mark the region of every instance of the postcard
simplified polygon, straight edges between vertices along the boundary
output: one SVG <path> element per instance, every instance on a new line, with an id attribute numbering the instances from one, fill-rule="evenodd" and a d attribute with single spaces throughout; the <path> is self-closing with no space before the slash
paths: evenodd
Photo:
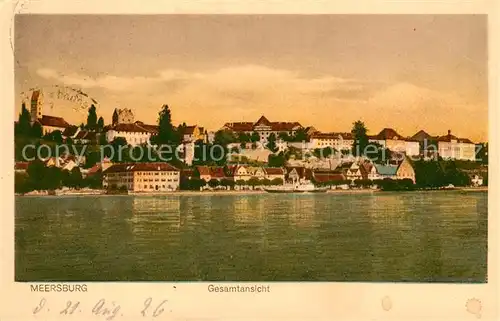
<path id="1" fill-rule="evenodd" d="M 498 51 L 490 2 L 458 2 L 453 10 L 441 2 L 408 5 L 366 1 L 345 5 L 304 1 L 250 5 L 255 2 L 145 4 L 117 3 L 95 4 L 43 2 L 13 2 L 5 33 L 3 65 L 8 72 L 2 91 L 8 96 L 4 118 L 2 245 L 2 320 L 80 320 L 317 319 L 496 319 L 497 291 L 495 218 L 498 165 L 495 129 L 498 118 L 497 94 Z M 386 4 L 386 10 L 368 4 Z"/>

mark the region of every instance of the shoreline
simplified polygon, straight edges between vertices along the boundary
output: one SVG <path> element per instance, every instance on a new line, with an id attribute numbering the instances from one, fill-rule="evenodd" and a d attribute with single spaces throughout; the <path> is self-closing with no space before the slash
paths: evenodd
<path id="1" fill-rule="evenodd" d="M 15 193 L 15 196 L 25 196 L 29 197 L 50 196 L 54 197 L 75 196 L 155 196 L 178 195 L 240 195 L 263 194 L 267 194 L 267 192 L 263 190 L 223 190 L 215 191 L 211 190 L 199 191 L 191 191 L 187 190 L 158 192 L 130 192 L 126 194 L 107 194 L 105 190 L 90 190 L 86 191 L 66 191 L 59 194 L 51 194 L 47 192 L 31 193 L 23 194 Z M 461 187 L 450 189 L 424 189 L 409 191 L 386 191 L 389 192 L 419 192 L 450 191 L 473 192 L 477 192 L 488 191 L 488 186 L 483 187 Z M 384 191 L 377 189 L 328 189 L 325 194 L 356 194 L 383 193 Z M 299 193 L 302 194 L 309 194 L 307 193 Z"/>

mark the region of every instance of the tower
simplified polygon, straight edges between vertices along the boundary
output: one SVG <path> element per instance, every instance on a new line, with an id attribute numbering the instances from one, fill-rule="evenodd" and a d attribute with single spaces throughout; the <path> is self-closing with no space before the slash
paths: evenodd
<path id="1" fill-rule="evenodd" d="M 31 122 L 32 124 L 42 117 L 42 108 L 43 96 L 41 91 L 40 90 L 36 90 L 32 92 L 30 111 L 31 118 Z"/>

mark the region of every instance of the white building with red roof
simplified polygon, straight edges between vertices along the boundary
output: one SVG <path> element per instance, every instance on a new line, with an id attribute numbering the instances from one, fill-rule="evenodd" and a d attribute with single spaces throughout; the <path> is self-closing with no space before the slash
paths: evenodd
<path id="1" fill-rule="evenodd" d="M 180 170 L 165 162 L 159 162 L 155 163 L 123 163 L 115 164 L 103 171 L 103 188 L 113 187 L 120 188 L 126 187 L 128 191 L 139 192 L 171 191 L 179 189 L 180 177 Z"/>
<path id="2" fill-rule="evenodd" d="M 242 122 L 226 123 L 222 129 L 230 130 L 236 133 L 240 133 L 242 132 L 250 135 L 254 132 L 258 133 L 262 144 L 268 144 L 268 139 L 271 134 L 275 134 L 277 140 L 280 133 L 285 133 L 291 136 L 295 135 L 298 129 L 303 129 L 303 127 L 300 123 L 296 122 L 272 122 L 268 120 L 265 116 L 261 116 L 255 123 L 249 122 Z"/>
<path id="3" fill-rule="evenodd" d="M 459 138 L 451 134 L 451 130 L 448 130 L 447 135 L 437 137 L 438 147 L 438 152 L 439 156 L 445 159 L 451 159 L 468 160 L 475 161 L 476 157 L 476 152 L 475 143 L 470 140 L 466 138 Z"/>

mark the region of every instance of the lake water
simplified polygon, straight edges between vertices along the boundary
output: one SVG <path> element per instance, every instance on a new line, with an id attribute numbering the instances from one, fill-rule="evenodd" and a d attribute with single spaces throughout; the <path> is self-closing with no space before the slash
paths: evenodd
<path id="1" fill-rule="evenodd" d="M 299 281 L 400 281 L 423 282 L 486 282 L 487 242 L 487 192 L 434 191 L 430 192 L 384 192 L 361 194 L 268 194 L 224 195 L 16 197 L 16 281 L 124 281 L 165 280 Z"/>

